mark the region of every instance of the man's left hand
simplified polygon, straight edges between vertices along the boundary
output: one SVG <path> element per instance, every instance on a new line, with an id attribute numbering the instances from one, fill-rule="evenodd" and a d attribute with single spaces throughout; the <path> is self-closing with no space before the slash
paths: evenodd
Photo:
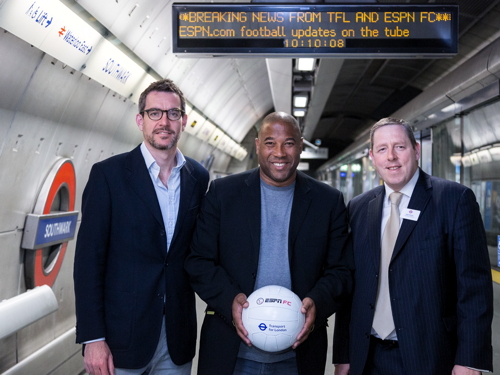
<path id="1" fill-rule="evenodd" d="M 452 375 L 478 375 L 482 374 L 478 371 L 471 369 L 470 368 L 458 365 L 455 365 L 452 371 Z"/>
<path id="2" fill-rule="evenodd" d="M 302 302 L 301 312 L 305 314 L 305 321 L 304 325 L 302 329 L 299 333 L 294 344 L 293 344 L 292 348 L 295 349 L 303 342 L 307 339 L 310 333 L 314 328 L 314 324 L 316 316 L 316 307 L 314 302 L 310 297 L 305 297 Z"/>

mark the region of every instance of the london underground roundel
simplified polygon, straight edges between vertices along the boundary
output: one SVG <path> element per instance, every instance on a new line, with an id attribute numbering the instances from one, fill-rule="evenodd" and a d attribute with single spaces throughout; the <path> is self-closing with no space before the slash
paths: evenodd
<path id="1" fill-rule="evenodd" d="M 69 240 L 74 238 L 78 216 L 78 212 L 74 211 L 76 190 L 76 178 L 73 164 L 70 159 L 65 158 L 57 161 L 47 176 L 42 186 L 32 214 L 27 216 L 23 237 L 22 246 L 25 250 L 25 272 L 26 288 L 32 288 L 43 285 L 53 285 L 60 270 Z"/>

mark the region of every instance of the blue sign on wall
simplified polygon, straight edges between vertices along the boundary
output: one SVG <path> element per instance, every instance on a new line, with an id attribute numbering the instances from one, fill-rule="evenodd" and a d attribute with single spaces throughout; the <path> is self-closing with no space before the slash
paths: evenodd
<path id="1" fill-rule="evenodd" d="M 40 215 L 28 215 L 25 230 L 22 247 L 26 249 L 36 249 L 66 242 L 74 238 L 78 216 L 78 212 L 75 211 L 58 214 Z"/>
<path id="2" fill-rule="evenodd" d="M 40 217 L 35 243 L 35 247 L 43 247 L 46 243 L 51 243 L 56 241 L 62 243 L 74 238 L 75 231 L 78 214 L 63 217 L 49 218 Z"/>

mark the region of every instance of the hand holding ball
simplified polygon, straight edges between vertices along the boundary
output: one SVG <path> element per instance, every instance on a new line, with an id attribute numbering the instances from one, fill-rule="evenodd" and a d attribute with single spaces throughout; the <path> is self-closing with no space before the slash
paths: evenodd
<path id="1" fill-rule="evenodd" d="M 269 285 L 261 288 L 253 292 L 247 299 L 249 304 L 248 308 L 243 309 L 242 316 L 243 324 L 248 333 L 248 337 L 254 346 L 262 350 L 269 352 L 277 352 L 285 350 L 291 347 L 296 340 L 297 336 L 303 327 L 305 320 L 305 316 L 301 311 L 302 302 L 298 296 L 288 289 L 284 287 L 273 285 Z"/>

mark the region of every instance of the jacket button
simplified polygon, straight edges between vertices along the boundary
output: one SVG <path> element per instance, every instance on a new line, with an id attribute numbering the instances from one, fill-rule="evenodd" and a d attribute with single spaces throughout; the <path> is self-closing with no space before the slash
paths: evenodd
<path id="1" fill-rule="evenodd" d="M 371 302 L 369 305 L 370 309 L 374 309 L 374 306 Z"/>
<path id="2" fill-rule="evenodd" d="M 165 236 L 165 234 L 166 234 L 164 230 L 163 229 L 160 233 L 160 236 Z"/>

